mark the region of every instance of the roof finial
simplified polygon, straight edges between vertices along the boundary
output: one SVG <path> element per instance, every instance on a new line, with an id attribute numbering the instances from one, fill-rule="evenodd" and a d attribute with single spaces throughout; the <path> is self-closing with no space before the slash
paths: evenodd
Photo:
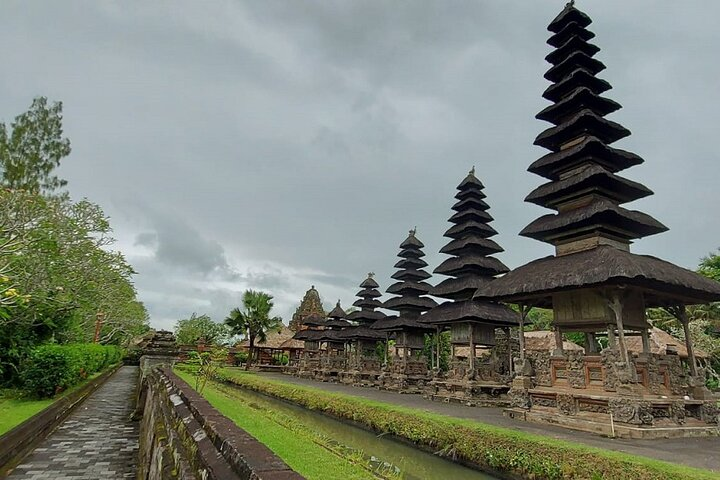
<path id="1" fill-rule="evenodd" d="M 417 226 L 414 227 L 414 228 L 409 231 L 409 235 L 414 237 L 417 231 Z"/>
<path id="2" fill-rule="evenodd" d="M 475 174 L 475 167 L 474 164 L 469 173 L 469 174 L 474 176 Z"/>
<path id="3" fill-rule="evenodd" d="M 368 278 L 373 278 L 375 275 L 375 273 L 373 272 L 369 272 L 368 274 Z"/>
<path id="4" fill-rule="evenodd" d="M 339 298 L 336 304 L 337 307 L 340 307 L 340 304 L 341 302 Z"/>
<path id="5" fill-rule="evenodd" d="M 568 5 L 571 7 L 574 7 L 575 4 L 575 0 L 570 0 Z"/>

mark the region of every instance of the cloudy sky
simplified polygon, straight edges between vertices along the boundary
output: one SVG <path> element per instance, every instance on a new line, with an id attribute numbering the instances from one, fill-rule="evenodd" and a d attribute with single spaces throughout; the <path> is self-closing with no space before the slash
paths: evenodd
<path id="1" fill-rule="evenodd" d="M 564 6 L 563 0 L 369 1 L 95 1 L 35 2 L 4 0 L 0 8 L 0 43 L 3 47 L 0 77 L 0 119 L 8 121 L 28 107 L 34 95 L 64 101 L 64 125 L 74 151 L 60 168 L 74 198 L 86 197 L 102 205 L 111 218 L 120 248 L 139 272 L 135 283 L 156 327 L 167 327 L 194 311 L 222 319 L 247 288 L 265 289 L 275 296 L 279 314 L 287 320 L 307 288 L 316 284 L 328 308 L 339 298 L 348 306 L 367 271 L 375 271 L 383 289 L 389 284 L 400 242 L 414 225 L 426 247 L 431 268 L 437 265 L 456 186 L 474 164 L 485 186 L 504 254 L 499 257 L 512 268 L 552 252 L 551 246 L 516 235 L 544 209 L 522 202 L 526 194 L 544 180 L 526 172 L 527 166 L 545 152 L 531 142 L 547 126 L 533 117 L 548 103 L 543 100 L 547 25 Z M 634 132 L 616 146 L 639 153 L 647 162 L 623 173 L 653 189 L 656 195 L 629 205 L 662 220 L 671 231 L 639 241 L 633 251 L 655 255 L 694 269 L 700 257 L 720 246 L 716 182 L 720 175 L 718 61 L 720 3 L 697 0 L 674 2 L 664 0 L 578 0 L 577 5 L 591 16 L 600 58 L 609 68 L 600 74 L 615 87 L 606 95 L 625 106 L 611 117 Z"/>

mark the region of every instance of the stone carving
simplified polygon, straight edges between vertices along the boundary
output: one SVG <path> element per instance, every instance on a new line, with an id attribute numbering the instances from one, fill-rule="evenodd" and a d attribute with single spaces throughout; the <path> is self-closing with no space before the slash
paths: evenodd
<path id="1" fill-rule="evenodd" d="M 670 404 L 669 411 L 670 417 L 676 424 L 683 425 L 685 422 L 685 418 L 686 412 L 685 408 L 684 401 L 675 401 Z"/>
<path id="2" fill-rule="evenodd" d="M 577 412 L 577 408 L 574 397 L 568 394 L 558 394 L 556 399 L 557 407 L 561 414 L 566 415 L 575 415 Z"/>
<path id="3" fill-rule="evenodd" d="M 527 389 L 521 388 L 511 388 L 508 394 L 510 399 L 511 406 L 517 408 L 530 409 L 532 402 L 531 398 Z"/>
<path id="4" fill-rule="evenodd" d="M 629 398 L 611 398 L 609 401 L 609 407 L 615 421 L 625 423 L 636 425 L 652 425 L 654 420 L 652 413 L 652 407 L 650 402 Z"/>
<path id="5" fill-rule="evenodd" d="M 704 402 L 700 409 L 700 415 L 701 419 L 707 423 L 714 424 L 720 424 L 720 406 L 717 402 L 712 401 L 708 402 Z"/>
<path id="6" fill-rule="evenodd" d="M 552 386 L 551 377 L 551 369 L 550 356 L 549 352 L 539 351 L 527 351 L 526 356 L 535 375 L 535 381 L 538 386 Z"/>

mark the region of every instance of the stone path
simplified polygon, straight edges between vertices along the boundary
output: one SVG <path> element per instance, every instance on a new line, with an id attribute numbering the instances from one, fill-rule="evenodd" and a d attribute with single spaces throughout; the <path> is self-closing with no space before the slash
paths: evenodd
<path id="1" fill-rule="evenodd" d="M 86 400 L 14 470 L 8 479 L 43 480 L 85 479 L 89 480 L 135 478 L 136 464 L 139 436 L 139 423 L 128 420 L 134 408 L 134 396 L 138 375 L 138 367 L 124 366 Z"/>
<path id="2" fill-rule="evenodd" d="M 576 431 L 554 426 L 529 423 L 504 417 L 500 408 L 489 408 L 469 407 L 464 405 L 430 401 L 417 394 L 401 394 L 370 388 L 355 387 L 339 384 L 318 382 L 277 373 L 259 373 L 263 376 L 290 383 L 309 386 L 328 391 L 348 394 L 383 402 L 396 404 L 460 418 L 469 419 L 489 424 L 496 425 L 595 447 L 623 452 L 720 472 L 720 437 L 683 438 L 671 439 L 636 440 L 632 439 L 613 439 L 585 432 Z"/>

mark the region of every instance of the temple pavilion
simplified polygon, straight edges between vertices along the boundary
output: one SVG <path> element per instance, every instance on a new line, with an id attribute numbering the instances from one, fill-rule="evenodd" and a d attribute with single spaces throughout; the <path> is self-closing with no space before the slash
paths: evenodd
<path id="1" fill-rule="evenodd" d="M 361 290 L 357 292 L 358 299 L 352 305 L 361 309 L 350 313 L 346 318 L 355 325 L 345 328 L 339 332 L 337 338 L 345 343 L 345 348 L 347 359 L 345 371 L 340 373 L 340 382 L 361 386 L 375 386 L 377 379 L 381 372 L 381 362 L 377 352 L 379 343 L 385 342 L 385 335 L 369 327 L 377 321 L 385 318 L 385 314 L 375 310 L 383 305 L 378 299 L 383 295 L 378 291 L 379 285 L 374 279 L 374 273 L 369 273 L 367 278 L 360 285 Z"/>
<path id="2" fill-rule="evenodd" d="M 488 212 L 489 206 L 485 201 L 484 186 L 476 176 L 473 168 L 457 187 L 456 202 L 452 207 L 454 213 L 448 221 L 453 225 L 444 235 L 451 240 L 439 252 L 449 255 L 433 272 L 448 277 L 431 290 L 432 295 L 450 300 L 434 308 L 422 317 L 421 321 L 436 328 L 438 334 L 444 330 L 449 330 L 452 349 L 448 373 L 438 370 L 426 393 L 430 398 L 447 401 L 455 400 L 471 404 L 483 404 L 507 401 L 512 372 L 512 358 L 519 350 L 517 342 L 511 342 L 510 328 L 519 325 L 519 315 L 506 306 L 490 301 L 471 299 L 478 288 L 487 284 L 497 276 L 510 270 L 501 262 L 491 255 L 504 251 L 491 237 L 498 234 L 489 224 L 493 219 Z"/>
<path id="3" fill-rule="evenodd" d="M 626 208 L 622 205 L 653 193 L 642 184 L 626 179 L 618 173 L 643 161 L 638 155 L 609 145 L 631 134 L 625 127 L 604 117 L 622 107 L 602 94 L 612 87 L 597 76 L 606 67 L 594 57 L 600 48 L 589 42 L 595 35 L 587 28 L 592 20 L 570 2 L 550 24 L 548 44 L 555 48 L 546 58 L 551 65 L 544 77 L 552 83 L 542 96 L 553 103 L 536 116 L 552 125 L 536 137 L 535 144 L 550 151 L 529 166 L 529 171 L 548 180 L 529 194 L 525 200 L 555 211 L 530 223 L 520 234 L 555 246 L 555 254 L 529 263 L 480 288 L 474 297 L 519 304 L 524 315 L 532 306 L 553 308 L 556 350 L 529 357 L 511 392 L 514 407 L 507 414 L 529 420 L 551 422 L 574 428 L 637 437 L 702 434 L 716 429 L 719 409 L 704 387 L 704 374 L 696 365 L 685 306 L 720 300 L 720 284 L 655 257 L 630 253 L 632 241 L 665 231 L 666 227 L 648 214 Z M 677 355 L 651 352 L 645 310 L 650 307 L 663 307 L 673 314 L 684 329 L 689 368 L 684 369 Z M 562 335 L 568 332 L 583 332 L 586 340 L 584 352 L 563 350 Z M 628 337 L 640 336 L 643 349 L 638 353 L 628 351 Z"/>
<path id="4" fill-rule="evenodd" d="M 383 371 L 378 380 L 379 386 L 390 390 L 419 393 L 423 391 L 426 383 L 429 379 L 427 366 L 429 359 L 423 354 L 425 334 L 433 332 L 434 328 L 419 322 L 420 315 L 438 304 L 427 295 L 433 287 L 425 281 L 432 276 L 422 269 L 428 265 L 422 258 L 424 245 L 416 236 L 414 228 L 400 246 L 399 260 L 394 266 L 399 270 L 391 276 L 398 281 L 387 288 L 386 293 L 394 295 L 382 304 L 385 309 L 397 311 L 399 315 L 389 316 L 374 323 L 371 328 L 386 334 Z M 392 340 L 393 346 L 389 348 Z"/>

